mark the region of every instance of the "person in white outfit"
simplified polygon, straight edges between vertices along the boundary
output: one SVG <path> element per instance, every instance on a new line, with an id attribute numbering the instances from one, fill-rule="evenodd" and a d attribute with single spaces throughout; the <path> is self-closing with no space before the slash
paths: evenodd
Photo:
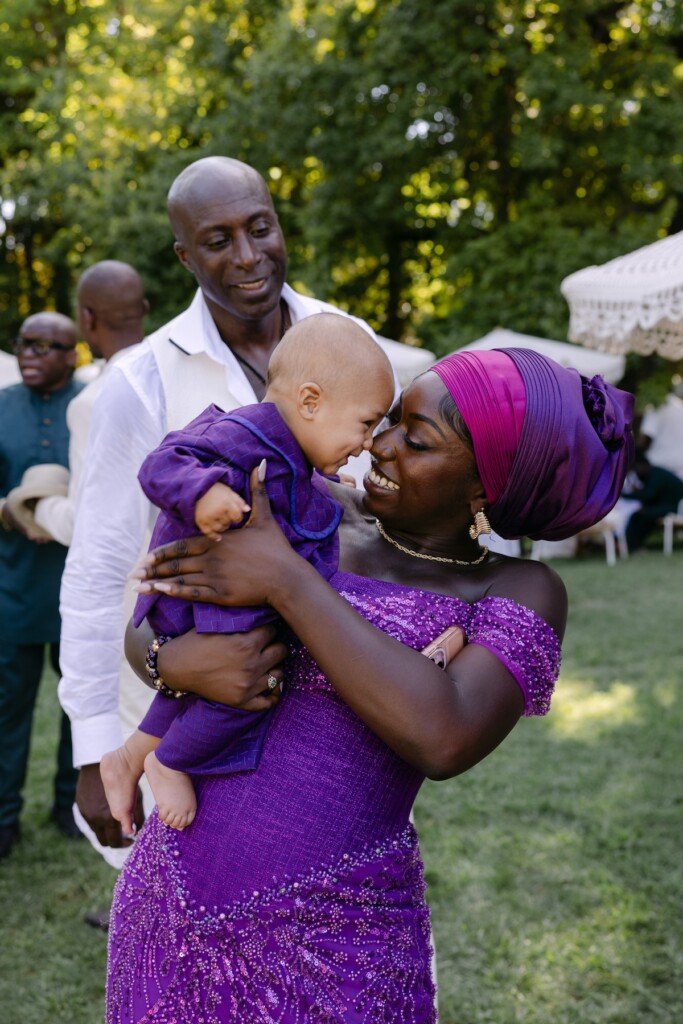
<path id="1" fill-rule="evenodd" d="M 69 405 L 67 411 L 67 424 L 69 428 L 69 487 L 67 495 L 57 495 L 39 499 L 34 511 L 35 522 L 58 542 L 68 547 L 72 540 L 76 500 L 85 462 L 93 406 L 112 367 L 125 351 L 144 338 L 144 319 L 150 309 L 141 277 L 133 267 L 121 261 L 105 260 L 92 265 L 81 275 L 77 287 L 77 316 L 79 328 L 95 359 L 100 361 L 100 371 Z"/>
<path id="2" fill-rule="evenodd" d="M 212 402 L 226 411 L 263 399 L 269 358 L 287 328 L 306 316 L 323 311 L 341 312 L 328 304 L 301 295 L 286 284 L 287 256 L 285 242 L 265 179 L 251 166 L 227 157 L 207 157 L 190 164 L 173 182 L 167 199 L 177 256 L 199 285 L 190 307 L 120 359 L 107 375 L 93 410 L 88 456 L 82 477 L 73 534 L 61 589 L 62 630 L 60 699 L 72 722 L 74 762 L 80 769 L 76 805 L 103 847 L 120 849 L 132 843 L 108 809 L 98 766 L 103 754 L 120 746 L 142 716 L 154 692 L 121 672 L 124 631 L 136 597 L 127 576 L 147 545 L 155 512 L 138 485 L 137 474 L 145 457 L 169 431 L 185 425 Z M 274 643 L 268 626 L 248 636 L 235 634 L 236 666 L 262 669 L 264 676 L 282 657 L 282 646 Z M 135 821 L 140 824 L 143 816 L 139 801 Z"/>

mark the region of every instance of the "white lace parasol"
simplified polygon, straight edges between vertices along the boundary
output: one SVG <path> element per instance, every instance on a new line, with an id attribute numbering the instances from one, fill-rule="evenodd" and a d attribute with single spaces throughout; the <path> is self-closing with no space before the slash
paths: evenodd
<path id="1" fill-rule="evenodd" d="M 672 360 L 683 359 L 683 231 L 599 266 L 590 266 L 568 276 L 561 284 L 561 291 L 568 303 L 570 311 L 569 338 L 584 345 L 615 353 L 633 351 L 643 354 L 657 353 Z"/>

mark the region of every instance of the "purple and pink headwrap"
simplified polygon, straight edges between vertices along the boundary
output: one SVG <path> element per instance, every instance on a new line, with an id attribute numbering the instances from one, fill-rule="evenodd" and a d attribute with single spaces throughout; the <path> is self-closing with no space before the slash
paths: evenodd
<path id="1" fill-rule="evenodd" d="M 486 351 L 453 353 L 429 369 L 441 378 L 453 398 L 472 436 L 475 458 L 488 503 L 486 513 L 494 530 L 503 537 L 560 540 L 571 536 L 601 520 L 616 503 L 634 454 L 633 423 L 633 396 L 605 382 L 600 376 L 588 379 L 527 348 Z"/>

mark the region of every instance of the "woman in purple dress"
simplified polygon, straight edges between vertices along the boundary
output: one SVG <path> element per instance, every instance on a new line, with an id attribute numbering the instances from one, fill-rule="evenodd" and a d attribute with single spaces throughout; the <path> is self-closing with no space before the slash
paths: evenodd
<path id="1" fill-rule="evenodd" d="M 557 675 L 566 614 L 566 593 L 557 575 L 545 564 L 508 558 L 480 548 L 476 535 L 490 523 L 501 536 L 560 539 L 602 518 L 617 499 L 632 453 L 632 398 L 596 378 L 589 381 L 526 349 L 449 356 L 409 386 L 373 446 L 365 494 L 341 487 L 334 492 L 345 508 L 340 531 L 340 570 L 328 583 L 291 549 L 270 514 L 264 490 L 255 481 L 251 524 L 217 547 L 204 537 L 167 546 L 150 559 L 145 585 L 180 598 L 238 605 L 269 603 L 292 628 L 285 687 L 255 772 L 197 779 L 197 819 L 181 834 L 163 825 L 154 814 L 146 824 L 117 883 L 111 915 L 107 1024 L 149 1021 L 189 1024 L 427 1024 L 436 1020 L 422 865 L 409 811 L 423 778 L 449 778 L 473 766 L 497 746 L 523 714 L 545 714 Z M 259 696 L 272 660 L 258 666 L 251 686 L 227 697 L 214 682 L 224 657 L 226 637 L 186 635 L 161 648 L 158 667 L 167 684 L 247 707 L 276 702 L 279 695 Z M 452 623 L 462 626 L 468 642 L 444 671 L 418 653 Z"/>

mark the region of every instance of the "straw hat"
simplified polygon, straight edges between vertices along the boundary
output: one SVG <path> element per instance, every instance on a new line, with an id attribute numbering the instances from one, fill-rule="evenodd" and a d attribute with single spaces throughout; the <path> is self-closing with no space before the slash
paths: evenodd
<path id="1" fill-rule="evenodd" d="M 9 511 L 26 531 L 31 539 L 52 539 L 51 535 L 35 522 L 33 509 L 28 507 L 27 502 L 50 496 L 64 496 L 68 494 L 69 471 L 63 466 L 56 464 L 37 464 L 26 470 L 19 485 L 10 491 L 6 500 Z"/>

